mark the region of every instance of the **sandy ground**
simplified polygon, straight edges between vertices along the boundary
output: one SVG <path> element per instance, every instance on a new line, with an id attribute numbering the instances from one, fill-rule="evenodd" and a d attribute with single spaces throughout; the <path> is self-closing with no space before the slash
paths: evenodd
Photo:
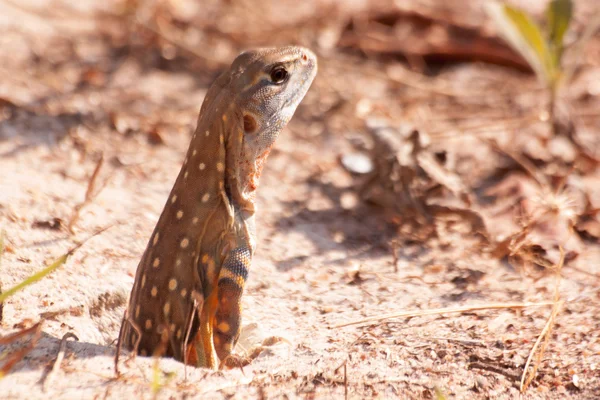
<path id="1" fill-rule="evenodd" d="M 389 216 L 370 204 L 347 207 L 342 199 L 356 190 L 354 177 L 339 164 L 339 157 L 352 150 L 352 141 L 361 129 L 340 122 L 344 115 L 328 117 L 336 107 L 330 93 L 352 78 L 362 79 L 352 95 L 369 101 L 368 113 L 387 114 L 391 120 L 403 120 L 414 110 L 376 99 L 378 93 L 418 97 L 423 94 L 413 88 L 397 89 L 365 73 L 378 66 L 358 64 L 344 75 L 338 72 L 345 55 L 322 54 L 318 79 L 270 157 L 260 184 L 257 223 L 259 246 L 244 299 L 244 337 L 235 351 L 244 353 L 269 336 L 280 336 L 286 341 L 266 349 L 243 370 L 209 371 L 184 366 L 172 360 L 122 357 L 118 378 L 114 372 L 115 342 L 138 261 L 179 170 L 207 86 L 219 70 L 162 69 L 144 64 L 149 59 L 132 54 L 110 63 L 120 50 L 89 34 L 95 28 L 73 16 L 66 28 L 56 28 L 56 23 L 0 3 L 0 14 L 15 16 L 2 19 L 0 105 L 0 226 L 5 232 L 6 249 L 1 259 L 0 280 L 4 289 L 18 283 L 103 227 L 111 228 L 87 241 L 59 270 L 7 300 L 0 330 L 4 336 L 43 320 L 41 337 L 32 350 L 0 382 L 0 397 L 7 399 L 186 398 L 435 398 L 437 389 L 448 398 L 513 399 L 519 396 L 519 383 L 527 356 L 551 313 L 551 306 L 481 311 L 390 319 L 340 327 L 344 323 L 397 312 L 500 303 L 553 301 L 556 276 L 550 273 L 530 273 L 482 252 L 476 236 L 459 226 L 440 224 L 438 237 L 422 241 L 401 237 L 402 249 L 395 266 L 390 241 L 399 237 Z M 525 399 L 600 399 L 600 252 L 598 246 L 585 242 L 578 249 L 578 257 L 563 268 L 559 292 L 564 304 L 557 318 L 541 365 Z M 87 186 L 101 153 L 105 161 L 98 177 L 100 193 L 82 209 L 72 235 L 51 224 L 67 225 L 76 206 L 84 201 Z M 463 156 L 478 151 L 477 142 L 468 137 L 441 144 Z M 50 374 L 62 337 L 71 331 L 79 340 L 68 340 L 61 367 Z M 466 67 L 453 69 L 449 78 L 471 73 L 504 76 L 505 71 Z M 26 346 L 28 338 L 0 348 L 5 357 Z M 481 157 L 490 162 L 483 152 L 458 166 L 466 172 Z M 71 35 L 81 35 L 72 49 L 65 44 Z M 533 77 L 518 75 L 517 80 L 534 86 Z M 593 188 L 599 174 L 596 170 L 585 184 Z M 484 164 L 468 178 L 475 182 Z M 155 372 L 162 385 L 152 388 Z M 596 182 L 591 198 L 599 196 Z M 18 30 L 14 19 L 25 23 Z M 352 101 L 350 108 L 366 104 Z"/>

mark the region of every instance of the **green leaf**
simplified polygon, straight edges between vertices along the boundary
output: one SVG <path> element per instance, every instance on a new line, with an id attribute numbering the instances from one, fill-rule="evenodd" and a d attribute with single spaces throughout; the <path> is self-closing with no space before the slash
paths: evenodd
<path id="1" fill-rule="evenodd" d="M 548 38 L 549 42 L 553 48 L 553 52 L 555 57 L 555 63 L 559 64 L 563 46 L 563 39 L 571 21 L 573 10 L 573 4 L 571 0 L 552 0 L 549 4 L 546 12 L 547 16 L 548 30 Z"/>
<path id="2" fill-rule="evenodd" d="M 555 65 L 550 51 L 541 29 L 532 19 L 532 18 L 520 9 L 507 5 L 494 2 L 489 2 L 486 8 L 489 14 L 496 24 L 500 31 L 500 33 L 526 60 L 534 70 L 540 79 L 547 84 L 551 84 L 554 80 L 556 75 Z"/>

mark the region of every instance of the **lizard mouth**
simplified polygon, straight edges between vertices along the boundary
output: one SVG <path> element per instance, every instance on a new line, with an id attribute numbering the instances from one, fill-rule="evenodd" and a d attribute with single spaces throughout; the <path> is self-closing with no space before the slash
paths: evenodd
<path id="1" fill-rule="evenodd" d="M 311 52 L 309 57 L 305 52 L 302 57 L 300 62 L 305 71 L 302 75 L 301 79 L 296 86 L 296 89 L 292 92 L 290 97 L 288 101 L 284 103 L 283 109 L 291 107 L 296 107 L 304 97 L 311 85 L 317 73 L 317 69 L 316 58 Z"/>
<path id="2" fill-rule="evenodd" d="M 284 102 L 279 112 L 274 114 L 269 120 L 269 124 L 275 121 L 280 121 L 286 123 L 291 119 L 297 107 L 300 103 L 309 89 L 316 74 L 316 64 L 311 62 L 309 70 L 304 73 L 302 78 L 298 83 L 297 88 L 293 91 L 286 102 Z"/>

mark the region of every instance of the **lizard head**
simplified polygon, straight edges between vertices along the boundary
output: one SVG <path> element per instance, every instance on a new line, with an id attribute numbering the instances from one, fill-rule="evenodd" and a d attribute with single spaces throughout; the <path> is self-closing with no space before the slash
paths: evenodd
<path id="1" fill-rule="evenodd" d="M 282 48 L 267 48 L 248 51 L 241 54 L 234 61 L 230 69 L 230 93 L 234 93 L 236 114 L 241 126 L 238 138 L 229 137 L 228 146 L 232 151 L 234 159 L 228 162 L 228 169 L 234 171 L 237 184 L 235 190 L 243 203 L 253 202 L 261 171 L 269 152 L 280 132 L 292 117 L 297 107 L 308 90 L 317 72 L 317 58 L 310 50 L 299 47 L 284 47 Z M 253 208 L 253 203 L 247 205 Z"/>

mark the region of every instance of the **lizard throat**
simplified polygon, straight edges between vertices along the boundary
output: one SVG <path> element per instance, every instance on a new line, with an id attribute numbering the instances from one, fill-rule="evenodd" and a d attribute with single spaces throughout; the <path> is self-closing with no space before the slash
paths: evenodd
<path id="1" fill-rule="evenodd" d="M 258 187 L 261 174 L 271 149 L 270 147 L 255 158 L 255 162 L 249 161 L 246 157 L 242 157 L 242 160 L 239 165 L 240 177 L 243 177 L 240 183 L 241 194 L 244 199 L 254 204 L 256 197 L 256 191 Z"/>

